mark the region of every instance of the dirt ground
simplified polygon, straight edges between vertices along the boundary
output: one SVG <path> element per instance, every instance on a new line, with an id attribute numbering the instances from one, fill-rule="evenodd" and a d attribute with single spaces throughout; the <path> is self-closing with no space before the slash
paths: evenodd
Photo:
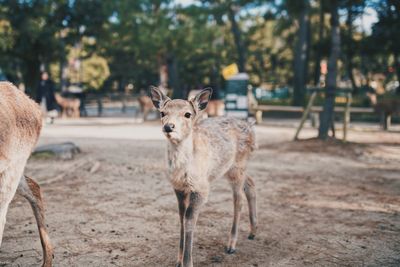
<path id="1" fill-rule="evenodd" d="M 213 182 L 209 200 L 200 216 L 194 242 L 194 266 L 400 266 L 400 131 L 382 132 L 375 127 L 353 126 L 350 133 L 350 143 L 344 144 L 332 141 L 324 143 L 314 140 L 291 142 L 295 129 L 290 125 L 257 125 L 258 149 L 249 162 L 248 171 L 257 183 L 259 232 L 255 240 L 247 240 L 249 223 L 246 204 L 243 209 L 237 253 L 229 256 L 224 251 L 232 219 L 233 207 L 231 191 L 227 182 L 223 179 Z M 55 250 L 55 266 L 174 266 L 179 235 L 179 225 L 176 198 L 165 176 L 165 141 L 156 122 L 138 124 L 126 119 L 87 119 L 76 121 L 59 121 L 44 128 L 39 144 L 73 141 L 83 152 L 71 160 L 59 160 L 51 158 L 30 158 L 26 173 L 40 182 L 46 202 L 48 227 Z M 41 262 L 41 249 L 34 219 L 28 203 L 20 197 L 16 197 L 10 207 L 0 255 L 0 266 L 39 266 Z M 316 130 L 308 128 L 302 134 L 302 138 L 309 138 L 316 135 Z"/>

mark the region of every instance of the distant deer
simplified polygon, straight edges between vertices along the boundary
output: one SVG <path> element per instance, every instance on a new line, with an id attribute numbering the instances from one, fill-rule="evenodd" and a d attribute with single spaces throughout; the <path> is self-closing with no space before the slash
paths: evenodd
<path id="1" fill-rule="evenodd" d="M 224 101 L 215 99 L 216 100 L 210 100 L 208 105 L 207 106 L 206 111 L 207 115 L 211 117 L 222 116 L 224 115 L 225 105 Z"/>
<path id="2" fill-rule="evenodd" d="M 139 96 L 138 100 L 140 107 L 141 112 L 143 116 L 143 121 L 146 121 L 147 119 L 148 114 L 154 109 L 152 101 L 150 97 L 146 95 L 142 95 L 140 96 Z"/>
<path id="3" fill-rule="evenodd" d="M 390 126 L 391 120 L 391 116 L 396 114 L 400 115 L 400 100 L 399 98 L 385 99 L 378 99 L 376 94 L 374 93 L 367 93 L 367 95 L 376 113 L 380 115 L 381 117 L 381 124 L 383 129 L 387 131 Z"/>
<path id="4" fill-rule="evenodd" d="M 62 97 L 59 93 L 55 93 L 55 98 L 57 103 L 61 108 L 61 115 L 62 117 L 66 117 L 79 118 L 80 116 L 80 107 L 81 101 L 78 99 L 71 99 Z"/>
<path id="5" fill-rule="evenodd" d="M 209 101 L 205 110 L 205 112 L 208 117 L 224 116 L 225 104 L 223 100 L 215 99 Z M 202 90 L 191 90 L 189 94 L 189 99 L 193 98 L 196 94 L 197 94 Z"/>
<path id="6" fill-rule="evenodd" d="M 41 193 L 39 185 L 32 179 L 23 175 L 26 163 L 38 139 L 42 124 L 41 112 L 39 106 L 13 85 L 7 82 L 0 82 L 0 246 L 3 235 L 8 207 L 16 192 L 26 198 L 31 205 L 35 216 L 40 236 L 43 252 L 43 266 L 46 267 L 52 266 L 53 250 L 49 239 L 44 220 L 44 211 Z"/>
<path id="7" fill-rule="evenodd" d="M 193 266 L 192 255 L 193 235 L 201 207 L 207 202 L 210 186 L 210 182 L 222 176 L 226 176 L 233 190 L 234 210 L 233 223 L 230 234 L 230 238 L 225 251 L 230 254 L 235 253 L 238 234 L 238 226 L 242 202 L 242 196 L 244 191 L 248 202 L 250 222 L 250 230 L 249 239 L 254 239 L 256 232 L 256 195 L 255 186 L 252 178 L 245 173 L 246 163 L 255 146 L 255 135 L 252 125 L 244 121 L 226 117 L 221 117 L 202 119 L 201 113 L 206 108 L 212 92 L 210 88 L 203 90 L 189 101 L 180 99 L 172 100 L 166 96 L 157 87 L 151 87 L 151 94 L 154 105 L 160 112 L 163 131 L 168 140 L 168 156 L 169 178 L 175 191 L 178 202 L 180 221 L 180 239 L 177 266 L 189 267 Z"/>

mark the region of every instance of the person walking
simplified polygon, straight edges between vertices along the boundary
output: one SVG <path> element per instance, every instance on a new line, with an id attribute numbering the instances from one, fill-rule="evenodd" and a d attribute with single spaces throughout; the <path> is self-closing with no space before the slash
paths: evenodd
<path id="1" fill-rule="evenodd" d="M 38 87 L 37 90 L 36 102 L 39 103 L 42 108 L 43 114 L 46 114 L 46 117 L 49 118 L 51 123 L 55 120 L 54 119 L 58 114 L 57 109 L 57 105 L 55 97 L 55 87 L 54 83 L 50 78 L 48 72 L 45 71 L 41 73 L 41 79 Z"/>

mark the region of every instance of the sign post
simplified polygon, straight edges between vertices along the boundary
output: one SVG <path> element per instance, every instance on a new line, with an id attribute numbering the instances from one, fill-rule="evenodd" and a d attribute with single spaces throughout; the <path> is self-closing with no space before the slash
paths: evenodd
<path id="1" fill-rule="evenodd" d="M 225 103 L 226 115 L 235 117 L 243 119 L 247 119 L 249 115 L 249 108 L 247 92 L 249 77 L 246 73 L 239 73 L 229 77 L 226 82 L 225 95 Z"/>

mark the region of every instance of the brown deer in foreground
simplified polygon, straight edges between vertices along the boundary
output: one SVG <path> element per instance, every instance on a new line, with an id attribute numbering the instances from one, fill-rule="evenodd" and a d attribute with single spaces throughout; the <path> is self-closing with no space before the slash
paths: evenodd
<path id="1" fill-rule="evenodd" d="M 206 109 L 212 90 L 209 88 L 202 91 L 189 101 L 180 99 L 172 100 L 166 96 L 156 87 L 151 88 L 152 101 L 161 114 L 162 129 L 168 140 L 168 156 L 169 178 L 175 191 L 178 202 L 180 221 L 180 239 L 177 266 L 189 267 L 193 266 L 192 255 L 193 235 L 201 207 L 207 202 L 210 186 L 210 182 L 222 176 L 226 176 L 233 190 L 234 210 L 233 223 L 230 238 L 226 250 L 230 255 L 235 252 L 238 235 L 238 226 L 242 204 L 243 193 L 245 193 L 248 202 L 250 222 L 250 230 L 249 239 L 254 239 L 256 232 L 256 195 L 255 186 L 252 178 L 245 173 L 246 164 L 250 154 L 255 148 L 255 135 L 252 125 L 244 121 L 226 117 L 221 117 L 202 119 L 201 112 Z"/>
<path id="2" fill-rule="evenodd" d="M 26 163 L 38 139 L 42 124 L 41 112 L 39 106 L 9 82 L 0 82 L 0 246 L 3 235 L 8 207 L 16 192 L 27 199 L 31 205 L 35 216 L 40 236 L 43 252 L 43 266 L 46 267 L 52 266 L 53 252 L 44 221 L 44 211 L 41 193 L 39 185 L 32 179 L 23 175 Z"/>

